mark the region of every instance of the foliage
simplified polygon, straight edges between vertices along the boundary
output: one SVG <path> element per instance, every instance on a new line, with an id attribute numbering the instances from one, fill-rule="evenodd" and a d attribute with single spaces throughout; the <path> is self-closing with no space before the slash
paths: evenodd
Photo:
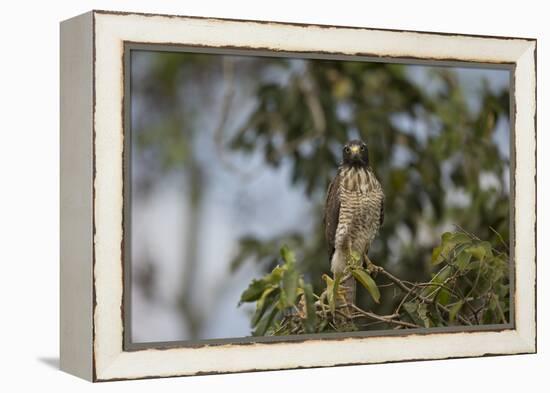
<path id="1" fill-rule="evenodd" d="M 241 296 L 241 302 L 256 302 L 256 310 L 252 318 L 252 324 L 255 329 L 253 335 L 263 335 L 267 332 L 278 333 L 283 332 L 279 322 L 285 318 L 285 311 L 296 311 L 300 313 L 301 327 L 304 332 L 314 332 L 316 327 L 316 317 L 313 292 L 310 284 L 306 284 L 296 268 L 296 262 L 294 254 L 288 247 L 284 246 L 281 250 L 282 265 L 278 265 L 269 273 L 259 280 L 253 280 Z"/>
<path id="2" fill-rule="evenodd" d="M 508 323 L 510 309 L 508 256 L 506 252 L 492 247 L 490 243 L 464 231 L 443 233 L 441 242 L 433 251 L 431 262 L 438 270 L 428 282 L 410 282 L 397 278 L 383 268 L 374 266 L 365 268 L 352 263 L 349 267 L 351 275 L 370 293 L 372 304 L 380 302 L 379 286 L 392 286 L 395 291 L 394 297 L 398 305 L 390 315 L 381 315 L 363 309 L 354 304 L 341 303 L 345 297 L 341 278 L 337 276 L 333 279 L 325 274 L 322 278 L 325 284 L 324 290 L 319 295 L 313 294 L 311 285 L 305 282 L 303 275 L 299 273 L 294 253 L 285 245 L 281 250 L 281 263 L 261 279 L 253 280 L 241 296 L 241 303 L 246 302 L 256 303 L 256 310 L 251 319 L 254 335 L 288 335 L 295 334 L 361 330 L 382 325 L 396 329 L 422 327 L 440 327 L 462 325 L 497 324 Z"/>

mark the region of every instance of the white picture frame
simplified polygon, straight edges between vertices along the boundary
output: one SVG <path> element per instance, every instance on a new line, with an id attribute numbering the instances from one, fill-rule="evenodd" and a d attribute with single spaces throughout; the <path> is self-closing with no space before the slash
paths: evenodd
<path id="1" fill-rule="evenodd" d="M 536 352 L 536 45 L 535 39 L 459 35 L 435 33 L 219 19 L 178 16 L 92 11 L 61 23 L 61 369 L 91 381 L 99 381 L 328 366 L 525 353 Z M 124 338 L 124 143 L 125 43 L 205 48 L 224 50 L 251 50 L 283 53 L 352 56 L 391 62 L 482 64 L 505 65 L 513 71 L 512 149 L 514 156 L 512 190 L 514 311 L 512 324 L 504 329 L 476 331 L 433 331 L 425 334 L 411 333 L 401 335 L 337 337 L 333 339 L 309 338 L 298 341 L 227 343 L 215 345 L 175 346 L 164 348 L 127 348 Z"/>

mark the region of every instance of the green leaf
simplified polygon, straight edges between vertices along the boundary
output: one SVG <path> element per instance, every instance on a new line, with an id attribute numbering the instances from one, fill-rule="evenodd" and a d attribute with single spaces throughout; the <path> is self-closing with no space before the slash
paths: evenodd
<path id="1" fill-rule="evenodd" d="M 412 321 L 418 325 L 422 325 L 423 323 L 418 314 L 418 308 L 419 304 L 415 302 L 406 302 L 403 306 L 403 308 L 407 314 L 408 314 Z"/>
<path id="2" fill-rule="evenodd" d="M 318 328 L 317 331 L 322 333 L 327 326 L 329 322 L 329 319 L 327 318 L 323 318 L 325 319 L 321 319 L 321 323 L 320 323 Z"/>
<path id="3" fill-rule="evenodd" d="M 352 269 L 352 273 L 355 278 L 367 289 L 373 299 L 375 303 L 379 303 L 380 297 L 380 293 L 378 288 L 375 282 L 369 274 L 363 269 Z"/>
<path id="4" fill-rule="evenodd" d="M 480 262 L 481 261 L 475 260 L 470 260 L 469 265 L 470 270 L 475 270 L 473 271 L 480 269 L 482 266 Z"/>
<path id="5" fill-rule="evenodd" d="M 334 313 L 336 304 L 339 296 L 339 290 L 341 278 L 341 273 L 336 273 L 333 282 L 331 299 L 333 300 L 331 306 L 331 312 Z"/>
<path id="6" fill-rule="evenodd" d="M 449 255 L 453 252 L 458 253 L 469 244 L 471 243 L 471 239 L 468 235 L 461 232 L 457 232 L 453 233 L 449 232 L 445 232 L 441 238 L 441 245 L 433 249 L 432 253 L 432 257 L 431 261 L 434 266 L 443 262 L 451 256 Z"/>
<path id="7" fill-rule="evenodd" d="M 428 285 L 423 288 L 421 292 L 420 292 L 422 296 L 430 296 L 436 294 L 441 286 L 450 276 L 452 272 L 451 266 L 446 265 L 437 272 L 429 282 L 437 285 Z"/>
<path id="8" fill-rule="evenodd" d="M 437 298 L 437 302 L 443 305 L 447 305 L 449 303 L 451 296 L 450 292 L 446 289 L 441 289 L 439 293 Z"/>
<path id="9" fill-rule="evenodd" d="M 442 246 L 438 246 L 434 248 L 432 252 L 432 256 L 431 260 L 432 264 L 436 265 L 442 262 L 443 262 L 444 259 L 439 257 L 441 257 L 441 252 L 443 251 L 443 247 Z"/>
<path id="10" fill-rule="evenodd" d="M 256 279 L 252 280 L 247 289 L 241 294 L 241 298 L 239 302 L 239 305 L 246 302 L 253 302 L 258 300 L 266 289 L 271 286 L 278 286 L 283 276 L 285 269 L 277 265 L 269 274 L 258 280 Z"/>
<path id="11" fill-rule="evenodd" d="M 360 266 L 361 261 L 361 257 L 360 253 L 356 251 L 352 251 L 350 254 L 350 261 L 352 266 Z"/>
<path id="12" fill-rule="evenodd" d="M 423 303 L 422 304 L 418 304 L 417 311 L 418 315 L 420 319 L 423 323 L 426 328 L 430 328 L 431 322 L 428 315 L 428 308 L 427 304 Z"/>
<path id="13" fill-rule="evenodd" d="M 449 240 L 455 244 L 469 243 L 472 240 L 470 236 L 462 232 L 456 232 L 454 233 L 453 233 Z"/>
<path id="14" fill-rule="evenodd" d="M 270 327 L 272 324 L 278 312 L 281 312 L 274 306 L 273 305 L 269 312 L 266 313 L 257 325 L 256 328 L 253 333 L 254 336 L 263 336 Z"/>
<path id="15" fill-rule="evenodd" d="M 441 235 L 442 244 L 443 243 L 448 242 L 452 240 L 453 235 L 454 234 L 450 232 L 446 232 Z"/>
<path id="16" fill-rule="evenodd" d="M 460 272 L 464 272 L 471 269 L 469 265 L 472 255 L 465 251 L 461 251 L 458 255 L 456 259 L 455 265 Z"/>
<path id="17" fill-rule="evenodd" d="M 296 261 L 295 256 L 295 255 L 290 249 L 287 245 L 283 245 L 283 247 L 281 247 L 280 252 L 282 258 L 286 264 L 290 265 L 294 265 Z"/>
<path id="18" fill-rule="evenodd" d="M 265 276 L 264 278 L 268 283 L 273 284 L 279 284 L 282 278 L 285 268 L 284 268 L 280 266 L 276 266 L 272 271 L 272 272 Z"/>
<path id="19" fill-rule="evenodd" d="M 266 288 L 269 284 L 263 279 L 258 280 L 254 279 L 250 283 L 248 288 L 242 293 L 240 300 L 239 305 L 245 302 L 253 302 L 259 299 Z"/>
<path id="20" fill-rule="evenodd" d="M 299 275 L 295 269 L 290 269 L 285 271 L 283 276 L 282 285 L 283 291 L 285 295 L 286 302 L 285 306 L 291 306 L 295 303 L 297 295 Z"/>
<path id="21" fill-rule="evenodd" d="M 458 313 L 462 307 L 464 303 L 462 300 L 460 300 L 451 307 L 450 306 L 449 315 L 449 322 L 454 322 Z"/>
<path id="22" fill-rule="evenodd" d="M 467 254 L 468 253 L 475 258 L 481 261 L 483 261 L 485 257 L 486 253 L 486 248 L 481 245 L 482 244 L 476 244 L 478 245 L 473 245 L 469 247 L 464 250 Z"/>
<path id="23" fill-rule="evenodd" d="M 490 243 L 486 241 L 482 241 L 480 244 L 485 250 L 485 254 L 487 257 L 491 257 L 493 256 L 492 247 Z"/>
<path id="24" fill-rule="evenodd" d="M 303 290 L 304 288 L 304 295 L 306 311 L 306 318 L 304 322 L 305 331 L 308 333 L 314 333 L 317 320 L 315 301 L 311 284 L 305 284 Z"/>
<path id="25" fill-rule="evenodd" d="M 430 282 L 432 282 L 440 284 L 444 282 L 450 276 L 452 272 L 452 268 L 449 266 L 444 266 L 442 269 L 437 272 Z"/>
<path id="26" fill-rule="evenodd" d="M 269 306 L 272 306 L 274 302 L 273 301 L 278 291 L 278 287 L 270 287 L 264 291 L 260 298 L 257 302 L 256 306 L 256 310 L 252 318 L 251 322 L 252 326 L 256 326 L 262 317 Z"/>
<path id="27" fill-rule="evenodd" d="M 335 299 L 333 289 L 334 291 L 334 280 L 331 279 L 328 275 L 324 274 L 323 273 L 322 278 L 326 284 L 326 294 L 329 307 L 332 313 L 334 313 L 335 309 Z"/>

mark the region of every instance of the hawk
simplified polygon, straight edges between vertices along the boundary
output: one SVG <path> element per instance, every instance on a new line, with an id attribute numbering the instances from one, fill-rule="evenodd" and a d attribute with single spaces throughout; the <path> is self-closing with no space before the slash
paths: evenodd
<path id="1" fill-rule="evenodd" d="M 325 234 L 328 245 L 331 270 L 335 275 L 343 272 L 353 254 L 359 255 L 362 263 L 368 260 L 367 253 L 371 243 L 377 234 L 384 218 L 384 194 L 381 186 L 369 164 L 369 156 L 367 146 L 364 142 L 357 140 L 352 140 L 343 147 L 343 159 L 334 178 L 329 185 L 326 199 L 324 220 L 325 226 Z"/>

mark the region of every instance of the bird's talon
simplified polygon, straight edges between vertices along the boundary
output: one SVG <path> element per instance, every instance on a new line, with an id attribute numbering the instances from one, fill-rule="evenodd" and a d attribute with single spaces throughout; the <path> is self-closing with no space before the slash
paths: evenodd
<path id="1" fill-rule="evenodd" d="M 370 261 L 370 259 L 366 256 L 365 255 L 366 265 L 367 265 L 366 268 L 367 272 L 375 277 L 376 276 L 379 271 L 380 273 L 381 268 Z"/>

